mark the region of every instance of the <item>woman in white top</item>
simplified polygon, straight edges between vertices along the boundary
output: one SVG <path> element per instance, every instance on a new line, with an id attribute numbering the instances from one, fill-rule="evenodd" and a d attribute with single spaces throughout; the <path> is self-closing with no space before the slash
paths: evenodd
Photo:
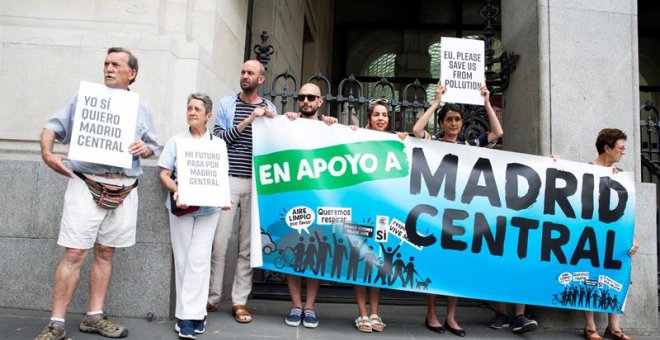
<path id="1" fill-rule="evenodd" d="M 215 143 L 221 156 L 219 161 L 225 164 L 219 168 L 225 171 L 219 175 L 227 177 L 228 162 L 226 147 L 223 139 L 215 138 L 205 125 L 212 117 L 212 101 L 206 94 L 195 93 L 188 96 L 186 117 L 189 127 L 170 139 L 165 146 L 158 163 L 161 170 L 159 176 L 162 184 L 169 192 L 166 204 L 169 214 L 171 241 L 175 265 L 176 305 L 175 314 L 177 321 L 175 328 L 181 338 L 194 339 L 196 334 L 202 334 L 205 330 L 207 310 L 206 305 L 210 279 L 210 262 L 213 240 L 220 212 L 218 207 L 191 207 L 179 202 L 178 185 L 176 180 L 177 140 L 192 138 L 197 139 L 208 139 Z"/>

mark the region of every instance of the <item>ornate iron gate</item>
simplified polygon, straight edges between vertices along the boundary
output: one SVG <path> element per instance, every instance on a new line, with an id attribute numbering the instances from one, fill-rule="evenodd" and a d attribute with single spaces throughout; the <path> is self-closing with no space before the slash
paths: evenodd
<path id="1" fill-rule="evenodd" d="M 410 132 L 418 116 L 431 106 L 427 99 L 427 85 L 437 83 L 438 79 L 416 79 L 406 82 L 399 78 L 389 78 L 358 77 L 351 75 L 341 80 L 336 87 L 332 83 L 325 75 L 318 73 L 305 81 L 319 85 L 325 103 L 320 113 L 338 118 L 340 123 L 361 126 L 365 125 L 367 107 L 370 100 L 384 97 L 389 100 L 391 107 L 391 131 L 401 131 Z M 496 106 L 500 106 L 502 92 L 508 87 L 510 74 L 514 71 L 519 56 L 505 51 L 498 56 L 494 55 L 493 43 L 495 35 L 493 25 L 500 10 L 487 0 L 480 13 L 484 20 L 484 34 L 481 38 L 485 43 L 485 62 L 487 86 L 491 92 L 491 101 Z M 276 106 L 279 113 L 298 110 L 297 96 L 299 87 L 303 84 L 286 70 L 275 76 L 270 84 L 270 89 L 260 88 L 261 95 L 271 100 Z M 288 299 L 288 292 L 283 274 L 264 270 L 255 270 L 253 294 L 257 297 L 277 298 Z M 464 138 L 476 138 L 490 130 L 484 106 L 463 105 L 464 132 Z M 346 290 L 350 285 L 324 281 L 319 299 L 330 298 L 334 301 L 352 299 L 352 290 Z M 268 43 L 268 35 L 265 31 L 260 35 L 261 43 L 254 46 L 255 57 L 265 65 L 266 69 L 273 53 L 273 46 Z M 425 296 L 412 293 L 384 290 L 381 299 L 394 303 L 401 301 L 408 303 L 412 300 L 425 301 Z M 438 133 L 437 117 L 433 117 L 427 129 L 433 133 Z M 387 94 L 374 98 L 374 93 Z M 495 65 L 499 65 L 499 71 L 494 71 Z M 478 303 L 470 300 L 461 303 Z"/>

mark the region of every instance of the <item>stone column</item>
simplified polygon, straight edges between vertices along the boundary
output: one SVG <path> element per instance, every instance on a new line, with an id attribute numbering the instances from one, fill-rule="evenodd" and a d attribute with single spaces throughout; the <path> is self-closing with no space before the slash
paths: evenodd
<path id="1" fill-rule="evenodd" d="M 521 55 L 504 100 L 504 150 L 543 155 L 559 154 L 562 159 L 585 162 L 596 158 L 594 143 L 598 130 L 607 127 L 618 127 L 628 134 L 628 152 L 619 166 L 635 173 L 636 181 L 640 179 L 639 92 L 637 38 L 637 2 L 633 0 L 574 1 L 562 0 L 502 0 L 502 38 L 505 50 Z M 654 332 L 658 325 L 657 300 L 656 214 L 655 187 L 651 184 L 637 183 L 636 188 L 636 233 L 641 245 L 641 252 L 633 258 L 632 284 L 622 326 L 638 334 Z M 546 308 L 533 308 L 532 312 L 542 327 L 562 329 L 583 328 L 582 313 Z M 599 320 L 599 330 L 603 331 L 606 324 Z"/>

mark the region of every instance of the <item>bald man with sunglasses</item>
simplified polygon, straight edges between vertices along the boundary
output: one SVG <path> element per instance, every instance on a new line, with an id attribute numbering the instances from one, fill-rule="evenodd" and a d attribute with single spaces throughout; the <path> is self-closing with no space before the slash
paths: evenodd
<path id="1" fill-rule="evenodd" d="M 285 322 L 288 326 L 296 327 L 301 324 L 307 328 L 314 328 L 318 327 L 319 322 L 314 310 L 314 306 L 320 283 L 319 279 L 306 278 L 306 299 L 304 307 L 302 301 L 302 277 L 290 274 L 286 276 L 286 280 L 293 306 L 289 315 L 286 317 Z M 323 115 L 319 119 L 318 112 L 324 102 L 319 88 L 316 84 L 310 83 L 306 83 L 301 87 L 297 98 L 299 103 L 299 112 L 286 112 L 285 114 L 291 121 L 300 118 L 316 120 L 320 120 L 329 126 L 338 122 L 337 118 Z"/>

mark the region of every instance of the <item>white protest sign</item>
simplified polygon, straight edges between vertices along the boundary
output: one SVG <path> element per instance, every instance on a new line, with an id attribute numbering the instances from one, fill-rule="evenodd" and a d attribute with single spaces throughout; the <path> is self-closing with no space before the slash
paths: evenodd
<path id="1" fill-rule="evenodd" d="M 405 228 L 405 224 L 395 218 L 393 218 L 389 227 L 389 233 L 402 240 L 411 246 L 417 249 L 421 251 L 422 247 L 410 242 L 407 236 L 407 233 Z"/>
<path id="2" fill-rule="evenodd" d="M 443 102 L 468 104 L 477 105 L 483 105 L 484 103 L 480 93 L 480 86 L 485 83 L 484 68 L 484 42 L 480 40 L 468 39 L 451 38 L 441 37 L 441 83 L 447 87 L 446 91 L 442 98 Z"/>
<path id="3" fill-rule="evenodd" d="M 226 147 L 223 140 L 182 138 L 176 140 L 177 160 L 177 171 L 179 202 L 189 205 L 218 207 L 231 206 L 228 178 L 228 163 Z"/>
<path id="4" fill-rule="evenodd" d="M 387 242 L 388 240 L 388 236 L 389 216 L 378 215 L 377 217 L 376 215 L 376 234 L 375 238 L 376 242 L 383 243 Z"/>
<path id="5" fill-rule="evenodd" d="M 109 88 L 104 85 L 81 81 L 74 118 L 71 141 L 68 155 L 69 159 L 126 168 L 131 168 L 133 157 L 128 151 L 129 144 L 134 141 L 139 103 L 139 94 L 125 90 Z"/>

